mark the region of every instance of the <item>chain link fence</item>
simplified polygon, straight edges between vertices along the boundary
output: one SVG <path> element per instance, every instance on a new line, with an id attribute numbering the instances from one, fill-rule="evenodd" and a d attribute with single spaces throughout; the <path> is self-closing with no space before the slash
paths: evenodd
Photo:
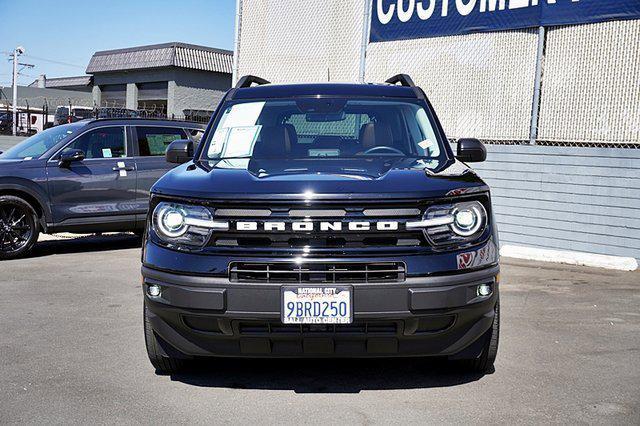
<path id="1" fill-rule="evenodd" d="M 511 143 L 528 140 L 534 84 L 537 43 L 537 30 L 523 30 L 488 33 L 479 33 L 469 35 L 395 41 L 369 44 L 367 51 L 365 80 L 380 82 L 395 74 L 404 73 L 411 75 L 415 82 L 423 88 L 433 105 L 449 137 L 453 139 L 464 137 L 475 137 L 494 142 Z"/>
<path id="2" fill-rule="evenodd" d="M 539 35 L 538 29 L 512 30 L 454 36 L 372 43 L 366 44 L 365 81 L 380 82 L 397 73 L 407 73 L 423 88 L 432 102 L 451 140 L 463 137 L 477 137 L 489 144 L 511 145 L 530 144 L 564 146 L 640 148 L 640 19 L 547 28 L 543 33 L 544 53 L 541 59 L 542 74 L 539 105 L 533 104 Z M 241 0 L 238 75 L 255 74 L 274 82 L 314 82 L 331 81 L 354 82 L 359 79 L 363 35 L 370 24 L 365 18 L 365 5 L 377 0 L 330 0 L 312 3 L 289 0 Z"/>
<path id="3" fill-rule="evenodd" d="M 238 75 L 255 74 L 274 82 L 298 82 L 357 81 L 364 19 L 364 5 L 362 0 L 326 0 L 319 2 L 280 0 L 242 0 L 241 34 L 239 52 L 239 64 Z"/>
<path id="4" fill-rule="evenodd" d="M 640 148 L 640 20 L 634 20 L 548 28 L 546 39 L 541 96 L 538 143 L 544 145 L 581 146 L 629 148 Z"/>

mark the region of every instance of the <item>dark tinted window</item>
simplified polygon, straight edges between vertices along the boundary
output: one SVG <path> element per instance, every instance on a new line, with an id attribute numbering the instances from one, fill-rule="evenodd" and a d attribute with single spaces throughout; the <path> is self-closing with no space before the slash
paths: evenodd
<path id="1" fill-rule="evenodd" d="M 81 149 L 85 154 L 85 158 L 89 159 L 100 158 L 118 158 L 126 156 L 126 143 L 124 127 L 106 127 L 89 131 L 81 136 L 69 145 L 66 149 Z"/>
<path id="2" fill-rule="evenodd" d="M 179 128 L 163 127 L 136 127 L 137 131 L 139 154 L 141 156 L 161 156 L 165 155 L 166 150 L 169 144 L 175 140 L 182 139 L 187 139 L 187 136 L 183 130 Z"/>

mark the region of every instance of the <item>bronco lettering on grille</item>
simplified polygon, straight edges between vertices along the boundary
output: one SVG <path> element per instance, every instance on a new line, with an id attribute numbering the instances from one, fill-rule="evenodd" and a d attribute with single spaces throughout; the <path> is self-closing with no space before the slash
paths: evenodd
<path id="1" fill-rule="evenodd" d="M 235 223 L 235 230 L 240 231 L 294 232 L 333 232 L 346 230 L 351 231 L 398 231 L 400 226 L 398 221 L 384 221 L 374 222 L 364 221 L 342 222 L 327 222 L 323 221 L 317 222 L 308 221 L 278 222 L 273 221 L 267 222 L 239 221 Z"/>

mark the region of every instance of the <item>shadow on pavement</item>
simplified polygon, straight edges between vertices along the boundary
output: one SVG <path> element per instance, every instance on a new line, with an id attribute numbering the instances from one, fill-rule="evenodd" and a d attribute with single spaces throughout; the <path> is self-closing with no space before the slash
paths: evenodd
<path id="1" fill-rule="evenodd" d="M 172 380 L 195 386 L 240 389 L 292 390 L 298 393 L 358 393 L 363 390 L 384 390 L 429 388 L 454 386 L 476 381 L 484 376 L 480 374 L 464 372 L 459 364 L 438 359 L 420 358 L 358 359 L 247 359 L 214 358 L 195 363 L 189 371 L 171 376 Z"/>
<path id="2" fill-rule="evenodd" d="M 74 238 L 39 241 L 25 258 L 41 257 L 56 254 L 65 254 L 94 252 L 135 248 L 141 246 L 141 239 L 133 234 L 122 233 L 124 234 L 97 235 L 79 236 Z"/>

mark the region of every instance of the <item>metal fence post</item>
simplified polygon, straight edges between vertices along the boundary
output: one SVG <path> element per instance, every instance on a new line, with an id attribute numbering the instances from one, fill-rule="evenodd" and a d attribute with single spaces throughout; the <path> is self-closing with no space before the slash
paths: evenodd
<path id="1" fill-rule="evenodd" d="M 538 39 L 534 88 L 531 116 L 529 143 L 535 146 L 538 135 L 538 124 L 540 105 L 540 101 L 542 78 L 544 62 L 544 51 L 545 47 L 546 31 L 545 27 L 540 26 L 538 30 Z"/>
<path id="2" fill-rule="evenodd" d="M 372 0 L 364 0 L 364 8 L 363 23 L 361 44 L 360 55 L 360 60 L 358 80 L 360 84 L 365 82 L 366 64 L 366 52 L 368 45 L 369 39 L 369 35 L 371 23 L 371 18 Z"/>
<path id="3" fill-rule="evenodd" d="M 242 0 L 236 0 L 235 32 L 234 37 L 234 53 L 233 57 L 232 80 L 232 86 L 236 86 L 235 85 L 238 79 L 239 63 L 239 56 L 240 34 L 241 29 L 242 9 Z"/>

